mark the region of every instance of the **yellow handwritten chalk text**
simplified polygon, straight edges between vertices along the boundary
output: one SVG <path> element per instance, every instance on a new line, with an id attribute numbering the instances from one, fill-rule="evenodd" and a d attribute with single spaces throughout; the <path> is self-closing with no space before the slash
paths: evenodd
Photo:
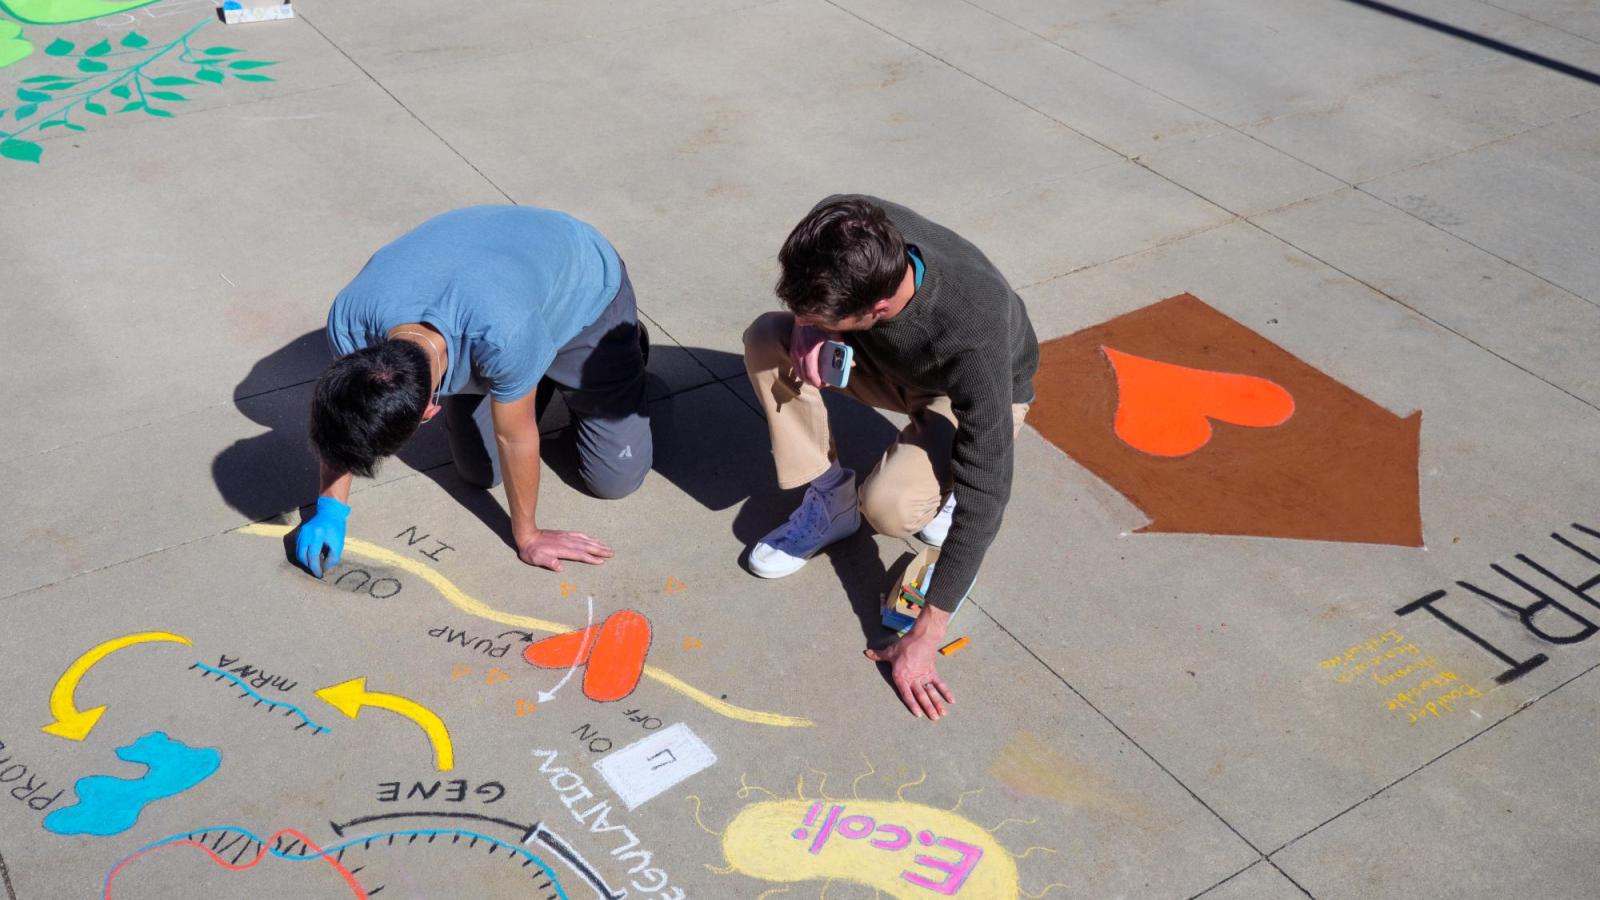
<path id="1" fill-rule="evenodd" d="M 1323 660 L 1320 668 L 1327 669 L 1341 667 L 1353 662 L 1360 656 L 1371 654 L 1379 647 L 1391 641 L 1398 643 L 1403 639 L 1399 633 L 1393 630 L 1389 630 L 1380 636 L 1352 646 L 1342 655 Z"/>
<path id="2" fill-rule="evenodd" d="M 841 880 L 861 884 L 900 900 L 920 900 L 959 891 L 959 896 L 997 900 L 1013 900 L 1019 896 L 1018 870 L 1014 858 L 990 832 L 952 811 L 905 801 L 844 800 L 836 802 L 795 799 L 758 802 L 741 810 L 723 832 L 722 845 L 727 865 L 741 874 L 769 882 L 792 882 Z M 831 834 L 818 846 L 819 830 L 827 827 L 830 811 L 836 809 Z M 967 869 L 964 875 L 953 874 L 951 869 Z M 969 868 L 962 862 L 978 858 Z M 923 884 L 941 885 L 946 889 L 930 888 Z"/>
<path id="3" fill-rule="evenodd" d="M 1455 711 L 1457 701 L 1484 697 L 1477 688 L 1461 680 L 1457 672 L 1441 670 L 1438 657 L 1424 655 L 1420 647 L 1392 629 L 1369 640 L 1352 645 L 1343 654 L 1322 660 L 1319 668 L 1333 673 L 1334 680 L 1341 684 L 1351 684 L 1364 674 L 1368 677 L 1360 682 L 1386 688 L 1397 682 L 1420 676 L 1410 687 L 1386 694 L 1383 702 L 1387 711 L 1405 714 L 1412 725 L 1429 717 L 1440 718 Z"/>
<path id="4" fill-rule="evenodd" d="M 1393 629 L 1383 635 L 1352 647 L 1342 656 L 1324 660 L 1321 664 L 1322 669 L 1341 669 L 1334 679 L 1343 684 L 1349 683 L 1361 674 L 1401 656 L 1417 655 L 1421 652 L 1414 643 L 1401 643 L 1405 640 Z M 1357 657 L 1366 656 L 1364 660 L 1357 662 Z M 1392 642 L 1392 646 L 1379 650 Z"/>
<path id="5" fill-rule="evenodd" d="M 415 575 L 430 584 L 452 605 L 464 612 L 487 620 L 527 630 L 555 634 L 567 633 L 578 629 L 557 622 L 498 611 L 467 594 L 431 567 L 366 541 L 349 537 L 344 544 L 347 553 L 396 567 Z M 811 727 L 815 723 L 810 719 L 740 707 L 721 700 L 654 666 L 646 665 L 642 674 L 717 714 L 733 720 L 777 727 Z M 239 533 L 281 539 L 294 529 L 286 525 L 253 524 L 239 529 Z"/>
<path id="6" fill-rule="evenodd" d="M 1454 711 L 1453 703 L 1461 699 L 1483 697 L 1481 691 L 1469 684 L 1460 683 L 1459 675 L 1451 671 L 1445 671 L 1436 676 L 1423 680 L 1409 690 L 1397 693 L 1386 700 L 1386 707 L 1392 711 L 1405 711 L 1412 725 L 1430 716 L 1437 718 Z M 1442 690 L 1450 688 L 1447 692 L 1428 698 L 1428 691 L 1436 689 Z"/>
<path id="7" fill-rule="evenodd" d="M 1424 671 L 1438 668 L 1438 658 L 1430 656 L 1417 662 L 1404 665 L 1392 671 L 1387 675 L 1381 675 L 1375 672 L 1372 675 L 1373 680 L 1381 686 L 1386 686 L 1395 681 L 1420 671 Z"/>

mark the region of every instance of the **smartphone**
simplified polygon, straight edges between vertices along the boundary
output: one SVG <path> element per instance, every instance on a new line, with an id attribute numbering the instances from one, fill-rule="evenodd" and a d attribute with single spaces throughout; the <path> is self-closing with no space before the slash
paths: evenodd
<path id="1" fill-rule="evenodd" d="M 847 385 L 853 361 L 853 348 L 849 345 L 839 341 L 828 340 L 823 344 L 819 358 L 819 372 L 824 383 L 842 389 Z"/>

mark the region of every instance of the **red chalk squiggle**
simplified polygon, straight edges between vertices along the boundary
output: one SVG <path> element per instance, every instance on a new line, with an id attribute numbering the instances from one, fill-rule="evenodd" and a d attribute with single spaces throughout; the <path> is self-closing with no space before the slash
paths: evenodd
<path id="1" fill-rule="evenodd" d="M 202 850 L 215 864 L 232 871 L 243 871 L 254 867 L 269 855 L 267 842 L 262 842 L 254 858 L 242 864 L 235 864 L 225 860 L 209 847 L 195 840 L 183 840 L 160 844 L 136 853 L 120 862 L 107 876 L 103 900 L 113 900 L 113 885 L 118 874 L 128 864 L 141 857 L 170 847 L 189 846 Z M 332 857 L 323 857 L 323 861 L 339 874 L 351 891 L 354 900 L 368 900 L 368 894 L 349 870 Z M 275 845 L 279 837 L 287 836 L 302 842 L 312 854 L 320 853 L 321 849 L 309 837 L 294 829 L 280 829 L 267 839 Z"/>

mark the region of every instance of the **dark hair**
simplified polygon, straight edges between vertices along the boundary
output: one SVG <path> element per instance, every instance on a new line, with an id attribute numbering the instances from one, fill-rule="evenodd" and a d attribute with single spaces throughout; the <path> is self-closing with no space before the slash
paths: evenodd
<path id="1" fill-rule="evenodd" d="M 394 454 L 418 428 L 428 404 L 432 385 L 428 355 L 419 345 L 403 340 L 392 339 L 357 351 L 335 361 L 317 381 L 312 399 L 309 435 L 314 448 L 330 468 L 372 478 L 380 459 Z"/>
<path id="2" fill-rule="evenodd" d="M 836 320 L 863 313 L 880 300 L 893 296 L 902 284 L 908 262 L 904 237 L 879 206 L 860 198 L 847 198 L 828 203 L 812 211 L 790 233 L 778 255 L 782 271 L 776 286 L 776 294 L 792 312 Z"/>

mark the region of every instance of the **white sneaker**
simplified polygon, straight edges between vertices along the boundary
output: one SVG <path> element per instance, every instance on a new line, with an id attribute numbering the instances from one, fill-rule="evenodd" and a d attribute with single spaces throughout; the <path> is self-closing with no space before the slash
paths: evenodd
<path id="1" fill-rule="evenodd" d="M 932 547 L 939 548 L 945 541 L 952 523 L 956 500 L 953 490 L 949 497 L 935 516 L 917 535 L 922 542 Z"/>
<path id="2" fill-rule="evenodd" d="M 808 488 L 800 505 L 787 522 L 767 535 L 750 550 L 748 566 L 752 573 L 762 578 L 781 578 L 801 569 L 808 559 L 824 548 L 855 533 L 859 528 L 860 520 L 854 472 L 846 469 L 847 477 L 838 485 L 830 490 L 820 490 L 814 485 Z"/>

